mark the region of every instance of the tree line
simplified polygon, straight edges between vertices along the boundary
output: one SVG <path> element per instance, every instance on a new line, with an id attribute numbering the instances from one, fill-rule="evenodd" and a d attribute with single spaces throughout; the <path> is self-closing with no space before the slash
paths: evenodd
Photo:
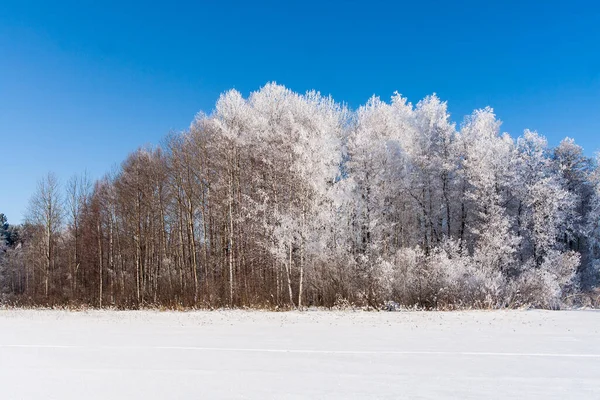
<path id="1" fill-rule="evenodd" d="M 433 94 L 413 105 L 396 93 L 388 103 L 374 97 L 355 111 L 314 91 L 299 95 L 273 82 L 246 97 L 234 90 L 222 94 L 212 114 L 198 114 L 187 131 L 169 134 L 161 146 L 140 149 L 130 154 L 117 170 L 94 182 L 84 175 L 71 178 L 63 186 L 52 173 L 41 179 L 29 205 L 26 222 L 17 227 L 8 225 L 4 216 L 0 233 L 0 289 L 4 303 L 39 305 L 81 305 L 132 308 L 143 306 L 190 307 L 296 307 L 352 304 L 377 308 L 388 302 L 425 308 L 530 306 L 554 308 L 592 292 L 598 283 L 600 262 L 600 171 L 597 161 L 584 155 L 583 149 L 568 137 L 553 149 L 540 134 L 526 130 L 517 140 L 500 130 L 501 123 L 490 108 L 473 111 L 458 128 L 451 120 L 445 103 Z"/>

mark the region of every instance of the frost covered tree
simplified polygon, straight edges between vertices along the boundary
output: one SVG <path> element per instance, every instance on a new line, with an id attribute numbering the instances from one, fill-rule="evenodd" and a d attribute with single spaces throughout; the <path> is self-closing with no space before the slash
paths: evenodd
<path id="1" fill-rule="evenodd" d="M 594 266 L 594 256 L 591 251 L 590 240 L 593 236 L 589 229 L 595 217 L 593 210 L 595 184 L 593 159 L 585 156 L 582 147 L 576 144 L 572 138 L 566 138 L 553 150 L 553 162 L 556 173 L 560 178 L 562 187 L 569 192 L 575 204 L 565 218 L 565 224 L 561 228 L 561 237 L 557 239 L 568 249 L 581 253 L 581 264 L 578 271 L 580 284 L 589 289 L 594 283 L 597 272 Z"/>
<path id="2" fill-rule="evenodd" d="M 589 269 L 588 271 L 590 275 L 587 279 L 587 284 L 593 285 L 598 283 L 598 276 L 600 272 L 600 152 L 596 158 L 595 166 L 590 175 L 589 181 L 591 185 L 590 208 L 587 217 L 586 231 L 589 236 L 588 246 L 587 251 L 589 255 Z"/>
<path id="3" fill-rule="evenodd" d="M 246 210 L 256 223 L 261 220 L 265 236 L 264 246 L 276 257 L 283 268 L 290 304 L 302 305 L 304 281 L 306 268 L 314 268 L 316 263 L 325 256 L 334 216 L 332 191 L 334 183 L 340 172 L 342 134 L 346 110 L 331 99 L 314 92 L 298 95 L 280 85 L 269 84 L 245 100 L 238 95 L 231 99 L 221 99 L 217 109 L 217 117 L 223 126 L 232 126 L 231 119 L 218 110 L 227 105 L 221 101 L 238 104 L 229 106 L 226 110 L 236 110 L 238 121 L 245 121 L 245 152 L 255 167 L 249 177 L 261 190 L 249 192 L 247 200 L 255 205 L 255 210 Z M 292 289 L 293 280 L 297 280 L 296 289 Z M 294 270 L 297 270 L 297 279 L 293 279 Z"/>
<path id="4" fill-rule="evenodd" d="M 527 130 L 518 140 L 513 165 L 512 189 L 513 201 L 513 211 L 516 221 L 516 230 L 520 239 L 519 248 L 519 264 L 517 280 L 521 296 L 529 297 L 528 302 L 537 301 L 545 306 L 555 306 L 563 291 L 573 284 L 573 278 L 580 261 L 579 255 L 569 252 L 565 244 L 578 218 L 575 209 L 577 195 L 566 188 L 564 179 L 554 166 L 546 139 L 535 132 Z"/>
<path id="5" fill-rule="evenodd" d="M 141 307 L 148 304 L 175 307 L 285 307 L 357 305 L 379 308 L 388 301 L 425 308 L 532 306 L 554 308 L 584 296 L 570 296 L 593 290 L 598 283 L 600 260 L 600 175 L 598 167 L 571 138 L 551 149 L 543 135 L 527 130 L 517 140 L 500 130 L 501 124 L 490 107 L 478 110 L 466 117 L 459 130 L 450 117 L 447 104 L 434 94 L 413 105 L 396 92 L 388 102 L 374 96 L 354 111 L 317 92 L 297 93 L 273 82 L 246 96 L 234 89 L 222 94 L 211 114 L 198 113 L 187 130 L 169 133 L 162 146 L 137 149 L 114 171 L 93 183 L 73 178 L 66 186 L 66 219 L 63 225 L 62 194 L 54 175 L 43 180 L 32 199 L 28 221 L 19 230 L 19 252 L 9 248 L 2 256 L 2 290 L 12 301 L 49 304 L 81 303 L 97 306 Z M 7 230 L 3 224 L 0 230 L 7 243 Z"/>
<path id="6" fill-rule="evenodd" d="M 412 129 L 412 137 L 408 150 L 411 160 L 411 178 L 408 188 L 418 203 L 422 214 L 424 230 L 423 234 L 426 253 L 432 247 L 439 245 L 444 239 L 451 238 L 457 230 L 456 224 L 457 184 L 457 170 L 459 161 L 457 151 L 457 134 L 455 125 L 451 122 L 446 103 L 441 101 L 437 95 L 427 97 L 418 103 L 415 110 L 415 117 L 416 129 Z"/>
<path id="7" fill-rule="evenodd" d="M 519 201 L 519 211 L 518 216 L 520 233 L 529 248 L 521 247 L 523 252 L 529 252 L 533 262 L 536 266 L 541 265 L 548 254 L 553 250 L 564 250 L 560 239 L 572 231 L 572 226 L 577 218 L 575 211 L 576 194 L 563 188 L 561 178 L 552 167 L 552 161 L 548 155 L 547 140 L 538 134 L 527 130 L 517 142 L 516 171 L 517 197 Z"/>
<path id="8" fill-rule="evenodd" d="M 405 145 L 409 143 L 414 127 L 414 113 L 411 105 L 397 93 L 388 104 L 373 96 L 366 105 L 356 110 L 355 125 L 348 136 L 346 169 L 347 181 L 342 205 L 347 218 L 348 233 L 355 269 L 362 295 L 367 301 L 372 302 L 375 295 L 376 284 L 385 270 L 386 258 L 394 253 L 406 238 L 402 221 L 410 204 L 402 195 L 408 174 Z"/>
<path id="9" fill-rule="evenodd" d="M 460 140 L 463 154 L 461 175 L 465 186 L 464 198 L 465 211 L 461 216 L 460 240 L 473 257 L 474 263 L 489 275 L 491 288 L 496 294 L 502 273 L 514 265 L 516 249 L 519 241 L 517 236 L 511 231 L 512 222 L 504 206 L 508 197 L 507 189 L 510 177 L 509 167 L 514 148 L 513 140 L 506 134 L 500 134 L 500 123 L 490 107 L 475 112 L 465 120 L 460 132 Z"/>

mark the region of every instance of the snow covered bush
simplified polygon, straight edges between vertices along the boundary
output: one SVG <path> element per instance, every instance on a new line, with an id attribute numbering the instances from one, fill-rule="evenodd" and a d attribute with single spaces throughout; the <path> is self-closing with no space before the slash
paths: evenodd
<path id="1" fill-rule="evenodd" d="M 527 306 L 556 309 L 560 308 L 564 297 L 576 289 L 576 284 L 574 281 L 577 269 L 580 263 L 580 254 L 573 252 L 565 252 L 551 251 L 542 263 L 540 267 L 537 268 L 530 264 L 525 266 L 521 274 L 511 286 L 510 300 L 513 306 Z"/>
<path id="2" fill-rule="evenodd" d="M 481 307 L 496 307 L 501 301 L 506 281 L 500 271 L 482 267 L 474 258 L 461 255 L 458 243 L 451 241 L 447 241 L 442 248 L 437 248 L 430 257 L 428 261 L 432 269 L 437 271 L 442 278 L 442 286 L 438 294 L 438 301 L 444 304 L 452 304 Z"/>
<path id="3" fill-rule="evenodd" d="M 394 269 L 393 278 L 392 298 L 402 304 L 410 306 L 421 305 L 426 302 L 431 296 L 429 287 L 434 279 L 427 270 L 425 255 L 421 248 L 416 247 L 414 248 L 402 248 L 397 251 L 394 258 Z"/>

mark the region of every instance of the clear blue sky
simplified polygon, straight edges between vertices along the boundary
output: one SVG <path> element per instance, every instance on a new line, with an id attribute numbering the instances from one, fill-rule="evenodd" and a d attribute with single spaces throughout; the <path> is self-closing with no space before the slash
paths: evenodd
<path id="1" fill-rule="evenodd" d="M 38 179 L 51 169 L 65 182 L 71 175 L 87 170 L 94 179 L 104 175 L 140 145 L 159 142 L 170 130 L 184 130 L 198 110 L 211 111 L 220 92 L 234 87 L 246 94 L 272 80 L 301 92 L 314 88 L 356 108 L 374 93 L 387 100 L 396 89 L 414 102 L 435 91 L 448 103 L 455 122 L 473 110 L 490 104 L 504 122 L 503 129 L 518 137 L 524 128 L 539 130 L 555 145 L 565 136 L 573 136 L 591 155 L 600 148 L 600 7 L 596 1 L 376 1 L 196 1 L 192 2 L 164 1 L 0 1 L 0 148 L 2 155 L 0 208 L 14 224 L 20 221 Z"/>

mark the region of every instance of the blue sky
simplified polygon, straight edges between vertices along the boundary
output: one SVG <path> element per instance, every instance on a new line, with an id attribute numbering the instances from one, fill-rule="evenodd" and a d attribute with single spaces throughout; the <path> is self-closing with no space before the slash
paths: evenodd
<path id="1" fill-rule="evenodd" d="M 71 175 L 87 170 L 90 176 L 97 179 L 120 163 L 129 152 L 142 145 L 158 143 L 171 130 L 184 130 L 198 111 L 211 111 L 220 93 L 234 87 L 246 94 L 272 80 L 301 92 L 314 88 L 356 108 L 375 93 L 386 100 L 397 90 L 414 103 L 433 91 L 448 102 L 455 122 L 474 109 L 491 105 L 504 123 L 502 129 L 517 137 L 526 127 L 540 131 L 554 145 L 566 136 L 574 137 L 590 156 L 600 148 L 600 7 L 596 1 L 377 1 L 208 1 L 182 2 L 50 1 L 4 0 L 0 2 L 0 149 L 3 161 L 0 208 L 14 224 L 20 221 L 38 179 L 52 170 L 65 182 Z"/>

